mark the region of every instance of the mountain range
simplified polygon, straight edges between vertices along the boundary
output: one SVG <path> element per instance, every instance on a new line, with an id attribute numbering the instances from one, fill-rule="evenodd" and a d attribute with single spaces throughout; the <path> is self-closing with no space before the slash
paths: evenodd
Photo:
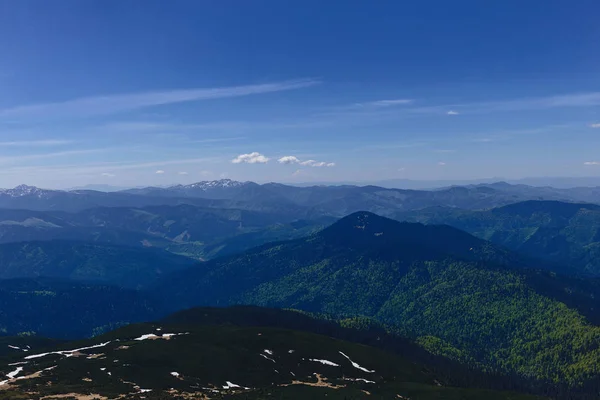
<path id="1" fill-rule="evenodd" d="M 464 210 L 436 207 L 396 215 L 397 219 L 435 224 L 447 224 L 470 233 L 476 236 L 521 253 L 553 263 L 557 266 L 557 271 L 563 274 L 600 277 L 600 206 L 593 204 L 568 203 L 553 201 L 526 201 L 488 210 Z"/>
<path id="2" fill-rule="evenodd" d="M 367 186 L 303 187 L 224 180 L 157 188 L 140 188 L 110 193 L 91 191 L 55 191 L 23 186 L 0 192 L 0 332 L 43 342 L 42 336 L 64 339 L 92 338 L 85 343 L 98 345 L 97 336 L 129 324 L 160 319 L 173 312 L 200 306 L 250 305 L 301 310 L 313 319 L 346 329 L 342 337 L 327 327 L 327 335 L 388 350 L 382 343 L 396 343 L 412 361 L 444 373 L 434 379 L 466 388 L 511 389 L 562 398 L 591 398 L 599 392 L 600 338 L 600 264 L 596 261 L 600 205 L 596 205 L 598 188 L 559 189 L 499 183 L 427 190 L 404 190 Z M 286 386 L 264 386 L 274 373 L 265 371 L 251 385 L 230 382 L 283 396 L 302 396 Z M 377 389 L 349 386 L 347 391 L 329 388 L 341 395 L 360 398 L 364 390 L 387 394 L 385 386 L 393 381 L 383 379 Z M 99 393 L 95 384 L 67 387 L 75 393 Z M 445 390 L 444 398 L 469 398 L 470 394 Z M 52 378 L 58 385 L 69 383 L 70 375 L 61 373 Z M 223 398 L 255 395 L 236 391 L 219 393 Z M 423 392 L 397 392 L 400 396 L 429 396 Z M 215 375 L 214 382 L 196 381 L 196 385 L 214 384 L 225 375 Z M 305 331 L 299 325 L 268 327 Z M 263 312 L 245 311 L 264 322 Z M 169 383 L 161 368 L 157 382 Z M 125 392 L 125 386 L 113 386 L 114 394 Z M 340 377 L 319 372 L 329 382 Z M 184 356 L 176 349 L 170 363 Z M 247 362 L 228 355 L 228 363 Z M 243 313 L 234 312 L 238 326 Z M 190 385 L 180 390 L 188 397 Z M 290 360 L 281 360 L 288 369 Z"/>
<path id="3" fill-rule="evenodd" d="M 508 184 L 504 182 L 429 190 L 388 189 L 375 186 L 322 186 L 300 187 L 271 183 L 261 185 L 251 182 L 241 182 L 226 180 L 201 182 L 189 185 L 180 185 L 164 188 L 153 187 L 106 193 L 92 190 L 61 191 L 41 189 L 24 185 L 0 191 L 0 208 L 23 209 L 42 211 L 55 210 L 73 212 L 96 207 L 141 207 L 157 205 L 173 205 L 188 204 L 202 207 L 219 208 L 232 208 L 292 215 L 296 218 L 309 218 L 313 216 L 327 215 L 339 217 L 358 211 L 369 211 L 392 217 L 394 213 L 437 206 L 477 209 L 490 208 L 527 200 L 551 200 L 596 203 L 600 193 L 599 187 L 586 187 L 567 189 Z"/>

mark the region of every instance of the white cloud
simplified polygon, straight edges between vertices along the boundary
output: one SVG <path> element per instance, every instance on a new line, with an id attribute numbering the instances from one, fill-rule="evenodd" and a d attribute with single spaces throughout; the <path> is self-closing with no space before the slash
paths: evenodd
<path id="1" fill-rule="evenodd" d="M 589 125 L 591 126 L 589 127 L 594 128 L 600 128 L 600 123 L 594 123 Z"/>
<path id="2" fill-rule="evenodd" d="M 166 172 L 163 170 L 158 170 L 154 173 L 159 174 L 163 174 Z"/>
<path id="3" fill-rule="evenodd" d="M 188 172 L 182 171 L 178 172 L 179 175 L 188 175 Z"/>
<path id="4" fill-rule="evenodd" d="M 311 159 L 311 160 L 302 161 L 295 156 L 285 156 L 278 159 L 278 162 L 282 164 L 298 164 L 303 166 L 318 167 L 332 167 L 336 165 L 334 162 L 322 162 L 316 161 Z"/>
<path id="5" fill-rule="evenodd" d="M 202 170 L 201 172 L 200 170 L 200 175 L 203 176 L 208 176 L 212 175 L 212 172 L 207 170 Z"/>
<path id="6" fill-rule="evenodd" d="M 104 172 L 106 173 L 102 173 L 101 176 L 108 177 L 114 177 L 115 175 L 116 174 L 108 173 Z"/>
<path id="7" fill-rule="evenodd" d="M 300 169 L 297 169 L 293 174 L 292 172 L 292 176 L 297 177 L 295 176 L 300 176 L 304 174 L 304 171 Z"/>
<path id="8" fill-rule="evenodd" d="M 0 117 L 13 118 L 17 117 L 30 118 L 34 117 L 65 118 L 109 114 L 138 109 L 145 107 L 212 99 L 236 97 L 304 88 L 318 84 L 321 82 L 313 79 L 299 79 L 272 83 L 230 87 L 186 89 L 166 91 L 111 95 L 79 98 L 60 102 L 21 106 L 0 110 Z"/>
<path id="9" fill-rule="evenodd" d="M 335 166 L 335 163 L 321 162 L 320 162 L 313 160 L 307 160 L 299 163 L 301 164 L 299 165 L 314 167 L 331 167 Z"/>
<path id="10" fill-rule="evenodd" d="M 406 171 L 406 168 L 405 167 L 400 167 L 402 168 L 398 168 L 399 173 L 400 172 L 402 172 Z"/>
<path id="11" fill-rule="evenodd" d="M 447 115 L 458 115 L 460 114 L 456 111 L 451 110 L 447 112 Z"/>
<path id="12" fill-rule="evenodd" d="M 587 166 L 596 165 L 600 165 L 600 162 L 596 161 L 588 161 L 583 163 L 585 164 L 583 165 L 589 165 Z"/>
<path id="13" fill-rule="evenodd" d="M 251 153 L 245 154 L 241 154 L 234 158 L 234 159 L 230 161 L 235 164 L 246 163 L 252 164 L 259 163 L 267 163 L 270 159 L 257 152 L 253 152 Z"/>
<path id="14" fill-rule="evenodd" d="M 438 162 L 438 165 L 443 166 L 447 165 L 446 164 L 445 162 Z"/>
<path id="15" fill-rule="evenodd" d="M 283 164 L 296 164 L 300 163 L 300 161 L 297 157 L 293 156 L 284 156 L 278 159 L 279 164 L 280 163 Z"/>

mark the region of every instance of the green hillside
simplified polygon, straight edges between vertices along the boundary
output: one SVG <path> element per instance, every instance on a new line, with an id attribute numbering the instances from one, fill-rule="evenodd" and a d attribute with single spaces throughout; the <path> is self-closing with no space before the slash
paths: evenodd
<path id="1" fill-rule="evenodd" d="M 537 272 L 529 261 L 451 227 L 401 223 L 361 211 L 349 216 L 321 232 L 308 238 L 266 245 L 239 255 L 205 263 L 201 268 L 177 273 L 157 287 L 158 292 L 169 296 L 171 306 L 181 308 L 197 305 L 225 305 L 241 303 L 273 307 L 290 307 L 342 317 L 367 316 L 387 325 L 388 329 L 413 338 L 430 350 L 487 370 L 500 370 L 557 383 L 580 385 L 597 380 L 600 372 L 600 329 L 588 321 L 597 319 L 600 290 L 597 282 L 585 282 Z M 588 302 L 579 310 L 575 305 L 585 298 Z"/>
<path id="2" fill-rule="evenodd" d="M 534 257 L 550 261 L 554 264 L 553 269 L 564 274 L 600 277 L 600 206 L 592 204 L 579 204 L 554 201 L 527 201 L 485 211 L 473 211 L 452 209 L 443 207 L 410 212 L 396 215 L 396 219 L 406 220 L 431 224 L 447 224 L 470 233 L 478 237 Z"/>
<path id="3" fill-rule="evenodd" d="M 151 297 L 140 292 L 111 286 L 46 279 L 16 279 L 12 280 L 0 280 L 0 335 L 38 335 L 56 338 L 78 338 L 89 337 L 128 323 L 151 320 L 160 314 L 159 303 Z"/>
<path id="4" fill-rule="evenodd" d="M 154 281 L 161 276 L 194 265 L 193 260 L 156 249 L 146 248 L 136 248 L 72 241 L 40 241 L 38 242 L 27 242 L 0 244 L 0 279 L 48 277 L 78 281 L 97 282 L 131 288 L 140 288 Z"/>
<path id="5" fill-rule="evenodd" d="M 405 358 L 370 347 L 308 332 L 265 326 L 241 326 L 231 319 L 231 313 L 212 310 L 213 322 L 182 324 L 183 315 L 177 317 L 178 323 L 161 322 L 131 325 L 90 340 L 43 347 L 33 346 L 26 352 L 15 349 L 14 353 L 0 358 L 0 369 L 6 377 L 0 384 L 0 399 L 50 399 L 54 398 L 99 399 L 119 398 L 134 399 L 301 399 L 314 398 L 353 399 L 455 399 L 530 400 L 542 398 L 523 394 L 443 386 L 434 375 Z M 245 309 L 246 319 L 262 311 Z M 287 319 L 304 316 L 287 312 Z M 229 323 L 218 323 L 213 319 L 220 319 Z"/>

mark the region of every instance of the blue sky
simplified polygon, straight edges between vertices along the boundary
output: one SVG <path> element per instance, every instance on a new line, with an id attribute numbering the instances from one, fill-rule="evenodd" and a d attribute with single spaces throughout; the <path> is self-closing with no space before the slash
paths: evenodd
<path id="1" fill-rule="evenodd" d="M 194 182 L 225 177 L 241 180 L 292 182 L 395 179 L 468 179 L 494 177 L 516 178 L 534 176 L 600 176 L 600 24 L 596 23 L 600 8 L 598 1 L 423 1 L 419 2 L 313 1 L 55 1 L 0 0 L 0 188 L 24 183 L 47 187 L 71 187 L 89 183 L 131 186 Z"/>

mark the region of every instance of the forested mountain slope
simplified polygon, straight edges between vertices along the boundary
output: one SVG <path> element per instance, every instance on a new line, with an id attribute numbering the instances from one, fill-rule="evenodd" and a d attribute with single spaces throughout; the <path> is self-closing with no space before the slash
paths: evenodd
<path id="1" fill-rule="evenodd" d="M 558 272 L 571 275 L 592 276 L 600 276 L 600 206 L 592 204 L 584 204 L 549 201 L 527 201 L 485 211 L 472 211 L 452 209 L 444 207 L 427 209 L 398 215 L 394 218 L 433 224 L 447 224 L 492 242 L 534 257 L 551 261 L 556 265 L 564 267 Z"/>
<path id="2" fill-rule="evenodd" d="M 175 271 L 191 267 L 197 263 L 193 260 L 185 257 L 175 255 L 159 249 L 143 248 L 137 248 L 73 241 L 40 241 L 0 244 L 0 279 L 49 277 L 61 279 L 69 279 L 74 281 L 95 282 L 129 288 L 141 288 L 150 284 L 160 277 Z"/>
<path id="3" fill-rule="evenodd" d="M 299 399 L 318 398 L 347 399 L 394 398 L 399 399 L 532 400 L 540 397 L 515 393 L 446 386 L 439 382 L 436 375 L 402 356 L 371 347 L 300 330 L 284 329 L 274 326 L 238 324 L 236 314 L 226 310 L 205 310 L 212 315 L 212 321 L 199 322 L 180 314 L 174 320 L 126 326 L 90 340 L 55 345 L 36 343 L 25 351 L 16 347 L 12 353 L 0 358 L 0 369 L 7 377 L 0 384 L 0 399 L 26 398 L 39 400 L 55 397 L 91 398 L 164 399 L 199 398 L 204 399 Z M 293 312 L 276 312 L 292 323 L 297 318 L 310 325 L 312 319 Z M 243 318 L 247 321 L 263 311 L 257 309 L 245 309 Z M 263 315 L 255 318 L 264 320 L 269 317 Z"/>
<path id="4" fill-rule="evenodd" d="M 500 369 L 526 376 L 577 385 L 597 380 L 600 361 L 600 329 L 588 321 L 597 319 L 599 291 L 598 282 L 583 282 L 536 271 L 530 261 L 451 227 L 401 223 L 360 211 L 345 218 L 319 233 L 303 239 L 266 245 L 238 255 L 207 262 L 201 268 L 177 272 L 155 289 L 164 296 L 169 295 L 171 305 L 178 308 L 200 305 L 224 305 L 240 303 L 277 307 L 290 307 L 342 317 L 353 316 L 369 316 L 387 325 L 388 329 L 413 338 L 430 350 L 482 368 Z M 578 303 L 586 305 L 577 310 Z"/>

